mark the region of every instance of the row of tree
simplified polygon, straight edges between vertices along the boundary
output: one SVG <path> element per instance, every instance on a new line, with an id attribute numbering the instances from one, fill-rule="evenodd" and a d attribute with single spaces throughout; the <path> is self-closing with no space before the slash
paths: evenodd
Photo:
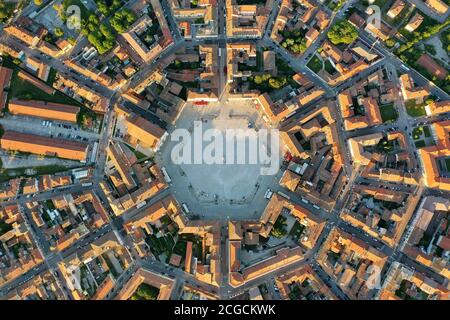
<path id="1" fill-rule="evenodd" d="M 449 25 L 450 25 L 450 19 L 447 19 L 444 23 L 427 26 L 426 26 L 424 31 L 422 32 L 415 31 L 412 36 L 414 36 L 412 40 L 406 43 L 401 45 L 397 50 L 395 53 L 400 54 L 409 49 L 412 48 L 421 41 L 431 37 L 432 36 L 438 33 L 443 29 Z"/>
<path id="2" fill-rule="evenodd" d="M 253 82 L 257 85 L 261 86 L 262 85 L 268 85 L 270 88 L 275 89 L 279 89 L 286 85 L 288 79 L 284 76 L 276 77 L 274 77 L 268 73 L 260 75 L 257 75 L 253 77 Z"/>

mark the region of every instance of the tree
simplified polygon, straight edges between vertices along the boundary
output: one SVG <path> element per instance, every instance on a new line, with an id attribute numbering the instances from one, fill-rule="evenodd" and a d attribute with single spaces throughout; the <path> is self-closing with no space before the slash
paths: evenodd
<path id="1" fill-rule="evenodd" d="M 254 82 L 257 84 L 261 84 L 271 78 L 271 75 L 269 74 L 264 74 L 262 75 L 256 75 L 254 78 Z"/>
<path id="2" fill-rule="evenodd" d="M 35 5 L 37 6 L 41 6 L 43 4 L 43 0 L 34 0 Z"/>
<path id="3" fill-rule="evenodd" d="M 99 12 L 105 16 L 109 16 L 110 12 L 110 10 L 108 6 L 105 1 L 97 1 L 97 7 Z"/>
<path id="4" fill-rule="evenodd" d="M 159 293 L 158 289 L 145 283 L 142 283 L 137 289 L 133 295 L 130 299 L 133 300 L 156 300 L 157 297 Z"/>
<path id="5" fill-rule="evenodd" d="M 269 81 L 269 86 L 275 89 L 279 89 L 285 85 L 287 81 L 285 77 L 279 77 L 277 78 L 270 78 Z"/>
<path id="6" fill-rule="evenodd" d="M 394 46 L 396 42 L 395 41 L 395 40 L 390 38 L 386 40 L 386 45 L 391 48 L 392 47 Z"/>
<path id="7" fill-rule="evenodd" d="M 358 32 L 356 28 L 351 23 L 346 20 L 339 21 L 331 27 L 327 35 L 329 39 L 332 43 L 336 45 L 341 43 L 348 44 L 352 43 L 358 36 Z"/>
<path id="8" fill-rule="evenodd" d="M 10 18 L 13 12 L 13 9 L 10 7 L 6 6 L 5 2 L 4 1 L 0 1 L 0 22 L 3 22 Z"/>
<path id="9" fill-rule="evenodd" d="M 7 13 L 4 9 L 0 9 L 0 20 L 1 20 L 6 18 L 8 14 Z"/>
<path id="10" fill-rule="evenodd" d="M 272 229 L 270 234 L 275 237 L 278 238 L 283 238 L 287 233 L 286 227 L 287 223 L 286 222 L 286 218 L 280 215 L 276 221 Z"/>
<path id="11" fill-rule="evenodd" d="M 124 9 L 120 11 L 115 13 L 113 17 L 110 21 L 111 25 L 117 32 L 122 33 L 124 32 L 135 22 L 136 18 L 135 14 L 131 12 L 131 11 L 127 9 Z"/>
<path id="12" fill-rule="evenodd" d="M 58 27 L 56 28 L 55 28 L 54 32 L 56 37 L 61 38 L 64 34 L 64 33 L 63 29 L 62 29 Z"/>
<path id="13" fill-rule="evenodd" d="M 66 21 L 67 19 L 66 12 L 63 6 L 64 5 L 59 4 L 55 4 L 51 7 L 57 12 L 57 15 L 62 21 Z"/>

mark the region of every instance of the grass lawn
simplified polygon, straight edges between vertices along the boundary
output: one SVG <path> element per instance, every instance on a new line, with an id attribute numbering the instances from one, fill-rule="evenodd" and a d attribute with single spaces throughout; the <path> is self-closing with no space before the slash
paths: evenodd
<path id="1" fill-rule="evenodd" d="M 380 111 L 383 122 L 393 121 L 391 122 L 393 122 L 397 120 L 398 116 L 398 114 L 393 105 L 394 104 L 387 104 L 389 105 L 384 105 L 380 106 Z"/>
<path id="2" fill-rule="evenodd" d="M 308 62 L 307 67 L 309 68 L 316 73 L 318 73 L 321 69 L 322 71 L 323 65 L 323 63 L 315 54 L 312 59 Z"/>
<path id="3" fill-rule="evenodd" d="M 334 75 L 332 74 L 336 73 L 336 71 L 334 67 L 332 65 L 328 59 L 325 62 L 325 69 L 330 75 Z"/>
<path id="4" fill-rule="evenodd" d="M 52 68 L 51 67 L 48 78 L 46 82 L 49 86 L 53 86 L 53 84 L 55 81 L 56 76 L 57 72 L 56 69 Z"/>
<path id="5" fill-rule="evenodd" d="M 326 2 L 326 5 L 330 10 L 335 11 L 339 10 L 344 4 L 345 2 L 345 0 L 330 0 Z"/>
<path id="6" fill-rule="evenodd" d="M 17 177 L 30 177 L 48 174 L 53 174 L 69 170 L 70 168 L 64 166 L 54 165 L 49 165 L 45 166 L 29 167 L 24 167 L 9 169 L 2 169 L 0 173 L 0 183 Z M 32 169 L 36 171 L 36 174 L 32 175 L 29 175 L 25 173 L 27 169 Z"/>
<path id="7" fill-rule="evenodd" d="M 112 263 L 107 255 L 108 254 L 103 254 L 102 256 L 109 269 L 109 270 L 114 278 L 116 278 L 120 275 L 119 274 Z"/>
<path id="8" fill-rule="evenodd" d="M 180 256 L 184 257 L 186 253 L 186 248 L 187 242 L 185 241 L 177 241 L 177 242 L 173 249 L 173 253 L 176 254 L 180 255 Z"/>
<path id="9" fill-rule="evenodd" d="M 305 227 L 297 221 L 296 221 L 292 228 L 291 229 L 289 233 L 296 241 L 300 238 L 300 236 L 303 231 Z"/>
<path id="10" fill-rule="evenodd" d="M 137 150 L 132 148 L 131 146 L 127 145 L 127 146 L 135 155 L 138 160 L 141 160 L 148 157 L 149 156 L 147 156 L 141 152 Z"/>
<path id="11" fill-rule="evenodd" d="M 415 128 L 414 128 L 412 132 L 414 140 L 416 140 L 420 139 L 420 138 L 422 134 L 422 127 L 417 127 Z"/>
<path id="12" fill-rule="evenodd" d="M 430 138 L 428 137 L 432 137 L 431 136 L 430 128 L 428 126 L 424 126 L 423 129 L 425 137 Z"/>
<path id="13" fill-rule="evenodd" d="M 450 171 L 450 158 L 446 158 L 448 159 L 445 159 L 445 163 L 446 165 L 447 171 Z"/>
<path id="14" fill-rule="evenodd" d="M 373 4 L 378 6 L 379 7 L 381 8 L 379 9 L 383 8 L 383 6 L 389 1 L 387 0 L 376 0 Z"/>
<path id="15" fill-rule="evenodd" d="M 74 5 L 79 7 L 81 12 L 81 18 L 83 19 L 87 19 L 91 13 L 81 1 L 82 0 L 64 0 L 63 3 L 64 8 L 66 8 L 66 10 L 69 6 Z"/>
<path id="16" fill-rule="evenodd" d="M 426 146 L 425 142 L 422 140 L 417 141 L 413 142 L 415 143 L 416 148 L 422 148 Z"/>
<path id="17" fill-rule="evenodd" d="M 81 106 L 81 104 L 75 100 L 65 95 L 61 91 L 56 91 L 54 95 L 47 94 L 38 88 L 28 82 L 21 79 L 17 76 L 17 70 L 16 70 L 11 81 L 10 92 L 9 96 L 12 98 L 27 100 L 37 100 L 58 103 L 73 105 Z"/>
<path id="18" fill-rule="evenodd" d="M 415 100 L 409 100 L 405 102 L 405 104 L 406 110 L 409 116 L 416 117 L 424 116 L 426 115 L 425 106 L 426 104 L 424 103 L 420 104 L 416 104 Z"/>

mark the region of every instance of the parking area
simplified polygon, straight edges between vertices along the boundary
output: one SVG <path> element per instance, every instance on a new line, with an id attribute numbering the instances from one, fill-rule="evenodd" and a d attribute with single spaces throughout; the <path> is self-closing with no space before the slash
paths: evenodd
<path id="1" fill-rule="evenodd" d="M 236 142 L 230 148 L 224 140 L 222 159 L 227 164 L 175 164 L 172 159 L 172 150 L 179 141 L 171 141 L 170 136 L 156 156 L 156 161 L 166 169 L 171 179 L 172 189 L 179 203 L 185 203 L 190 215 L 197 215 L 204 219 L 256 219 L 261 215 L 268 201 L 263 197 L 268 188 L 277 190 L 281 174 L 280 170 L 276 175 L 261 175 L 262 165 L 258 159 L 257 164 L 237 164 L 236 157 L 238 145 L 237 141 L 245 142 L 245 134 L 236 134 Z M 264 127 L 264 123 L 260 120 L 257 112 L 248 101 L 237 101 L 224 104 L 212 104 L 205 106 L 186 105 L 174 129 L 186 129 L 190 132 L 194 133 L 194 121 L 200 121 L 202 131 L 209 129 L 215 129 L 225 137 L 226 129 L 247 129 L 249 133 L 256 132 Z M 227 151 L 234 154 L 234 161 L 227 161 Z M 249 163 L 249 146 L 247 140 L 246 149 L 247 155 L 245 163 Z M 211 142 L 203 142 L 203 151 L 206 146 Z"/>
<path id="2" fill-rule="evenodd" d="M 28 168 L 47 166 L 61 166 L 69 168 L 72 167 L 79 166 L 80 162 L 68 160 L 56 158 L 46 157 L 30 154 L 13 153 L 9 153 L 4 151 L 0 151 L 0 157 L 3 169 Z"/>
<path id="3" fill-rule="evenodd" d="M 55 138 L 65 139 L 88 143 L 99 139 L 99 134 L 87 131 L 80 130 L 79 126 L 75 124 L 53 121 L 44 120 L 30 117 L 14 116 L 7 116 L 0 119 L 0 125 L 6 130 L 11 130 L 26 133 L 32 133 L 37 135 L 48 136 Z"/>

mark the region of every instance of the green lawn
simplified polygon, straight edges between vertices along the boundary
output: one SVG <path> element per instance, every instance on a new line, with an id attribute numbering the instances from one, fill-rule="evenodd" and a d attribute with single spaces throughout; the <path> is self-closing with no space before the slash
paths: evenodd
<path id="1" fill-rule="evenodd" d="M 89 16 L 90 12 L 81 1 L 82 0 L 64 0 L 63 3 L 64 8 L 67 9 L 69 6 L 74 5 L 79 7 L 81 12 L 81 18 L 83 19 L 87 19 Z"/>
<path id="2" fill-rule="evenodd" d="M 137 150 L 128 145 L 127 146 L 135 155 L 138 160 L 141 160 L 147 158 L 148 156 Z"/>
<path id="3" fill-rule="evenodd" d="M 420 139 L 420 138 L 422 134 L 422 129 L 421 127 L 418 127 L 414 128 L 412 132 L 414 140 L 416 140 Z"/>
<path id="4" fill-rule="evenodd" d="M 383 8 L 384 6 L 388 1 L 389 0 L 377 0 L 372 4 L 379 6 L 377 7 Z"/>
<path id="5" fill-rule="evenodd" d="M 171 63 L 168 67 L 171 69 L 178 70 L 192 70 L 199 69 L 200 67 L 200 63 L 198 62 L 183 62 L 179 60 L 175 60 L 175 61 Z"/>
<path id="6" fill-rule="evenodd" d="M 5 222 L 6 221 L 0 219 L 0 236 L 1 236 L 7 232 L 13 229 L 13 227 L 9 224 Z"/>
<path id="7" fill-rule="evenodd" d="M 53 68 L 51 68 L 49 74 L 48 78 L 46 82 L 49 86 L 53 86 L 53 84 L 55 81 L 56 76 L 57 72 L 57 70 Z"/>
<path id="8" fill-rule="evenodd" d="M 393 105 L 394 104 L 387 104 L 389 105 L 384 105 L 380 106 L 380 111 L 383 122 L 387 122 L 389 121 L 393 122 L 397 120 L 398 116 L 398 114 Z"/>
<path id="9" fill-rule="evenodd" d="M 417 127 L 413 129 L 412 133 L 415 140 L 418 140 L 422 135 L 422 133 L 425 137 L 426 138 L 430 138 L 431 136 L 431 132 L 429 126 L 423 126 L 421 127 Z"/>
<path id="10" fill-rule="evenodd" d="M 418 104 L 416 104 L 415 100 L 409 100 L 405 102 L 405 104 L 406 110 L 409 115 L 413 117 L 418 117 L 427 115 L 425 109 L 426 103 Z"/>
<path id="11" fill-rule="evenodd" d="M 329 9 L 333 11 L 337 11 L 344 5 L 345 1 L 346 0 L 329 0 L 326 4 L 326 5 Z"/>
<path id="12" fill-rule="evenodd" d="M 61 91 L 56 91 L 54 95 L 51 95 L 44 92 L 30 83 L 21 79 L 17 75 L 18 71 L 16 70 L 11 81 L 10 92 L 9 96 L 12 98 L 27 100 L 37 100 L 58 103 L 74 105 L 81 106 L 81 104 L 75 100 L 65 95 Z"/>
<path id="13" fill-rule="evenodd" d="M 418 140 L 420 141 L 415 141 L 415 144 L 416 148 L 422 148 L 426 146 L 425 142 L 422 140 Z"/>
<path id="14" fill-rule="evenodd" d="M 312 59 L 309 61 L 307 65 L 308 67 L 309 68 L 316 73 L 317 73 L 322 70 L 323 66 L 323 63 L 315 54 Z"/>
<path id="15" fill-rule="evenodd" d="M 300 238 L 300 236 L 303 231 L 305 227 L 297 221 L 296 221 L 292 228 L 291 229 L 289 233 L 296 241 Z"/>
<path id="16" fill-rule="evenodd" d="M 325 62 L 325 69 L 330 75 L 334 75 L 332 74 L 336 73 L 336 71 L 334 67 L 332 66 L 331 62 L 327 59 Z"/>
<path id="17" fill-rule="evenodd" d="M 447 171 L 450 171 L 450 158 L 446 158 L 448 159 L 445 159 L 445 163 L 446 165 Z"/>
<path id="18" fill-rule="evenodd" d="M 70 168 L 64 166 L 54 165 L 48 165 L 46 166 L 28 167 L 24 167 L 9 169 L 1 169 L 0 174 L 0 182 L 3 182 L 13 178 L 20 177 L 30 177 L 48 174 L 53 174 L 69 170 Z M 29 175 L 24 172 L 29 169 L 32 169 L 36 171 L 36 174 L 32 175 Z"/>
<path id="19" fill-rule="evenodd" d="M 102 256 L 106 263 L 109 269 L 109 270 L 114 278 L 117 278 L 119 275 L 118 271 L 117 271 L 107 255 L 108 254 L 103 254 Z"/>
<path id="20" fill-rule="evenodd" d="M 131 297 L 130 300 L 156 300 L 159 294 L 159 289 L 150 285 L 146 283 L 141 283 Z"/>

